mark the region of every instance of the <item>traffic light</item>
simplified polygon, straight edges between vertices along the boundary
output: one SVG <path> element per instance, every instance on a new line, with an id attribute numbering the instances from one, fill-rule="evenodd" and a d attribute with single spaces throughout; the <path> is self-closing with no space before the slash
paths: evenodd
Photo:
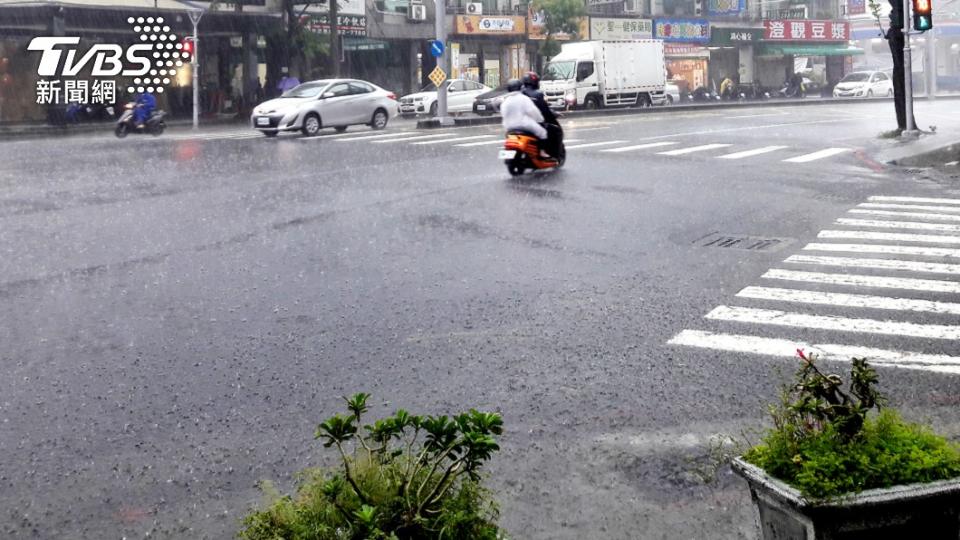
<path id="1" fill-rule="evenodd" d="M 891 6 L 891 10 L 889 14 L 890 24 L 890 28 L 903 29 L 904 25 L 903 2 L 900 0 L 888 0 Z"/>
<path id="2" fill-rule="evenodd" d="M 181 40 L 181 48 L 180 46 L 181 51 L 188 54 L 192 56 L 194 50 L 194 46 L 193 41 L 191 37 L 187 37 Z"/>
<path id="3" fill-rule="evenodd" d="M 913 29 L 919 31 L 925 31 L 929 30 L 933 27 L 932 14 L 932 0 L 912 0 L 913 14 Z"/>

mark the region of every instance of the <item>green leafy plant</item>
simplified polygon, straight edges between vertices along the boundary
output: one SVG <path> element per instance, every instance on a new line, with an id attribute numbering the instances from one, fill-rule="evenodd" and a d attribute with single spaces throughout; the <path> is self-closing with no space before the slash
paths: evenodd
<path id="1" fill-rule="evenodd" d="M 556 34 L 567 34 L 576 38 L 580 30 L 580 22 L 586 15 L 586 9 L 583 0 L 534 0 L 531 7 L 536 11 L 542 13 L 545 39 L 539 53 L 547 59 L 560 53 L 560 47 L 555 38 Z"/>
<path id="2" fill-rule="evenodd" d="M 816 364 L 816 356 L 797 350 L 802 364 L 796 375 L 796 382 L 784 390 L 781 403 L 769 409 L 775 426 L 763 437 L 762 443 L 745 452 L 744 459 L 799 489 L 804 496 L 815 498 L 830 498 L 869 489 L 947 479 L 960 476 L 960 447 L 920 425 L 904 421 L 894 410 L 880 408 L 887 402 L 876 388 L 878 381 L 877 374 L 865 359 L 853 359 L 849 385 L 845 388 L 840 375 L 823 373 Z"/>
<path id="3" fill-rule="evenodd" d="M 500 448 L 496 437 L 502 434 L 502 418 L 497 414 L 474 410 L 455 416 L 417 416 L 400 409 L 391 416 L 366 425 L 361 422 L 368 411 L 368 394 L 360 393 L 345 399 L 348 415 L 335 414 L 318 425 L 315 436 L 327 448 L 337 448 L 340 464 L 334 469 L 310 469 L 301 473 L 297 497 L 281 496 L 269 484 L 263 485 L 269 501 L 266 508 L 245 517 L 240 537 L 249 540 L 299 539 L 338 540 L 473 539 L 492 540 L 504 537 L 496 524 L 498 510 L 490 494 L 481 484 L 481 468 Z"/>

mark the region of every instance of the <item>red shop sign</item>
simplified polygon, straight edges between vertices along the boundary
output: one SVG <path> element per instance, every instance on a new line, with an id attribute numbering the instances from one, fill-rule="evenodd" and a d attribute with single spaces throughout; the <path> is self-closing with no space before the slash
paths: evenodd
<path id="1" fill-rule="evenodd" d="M 804 41 L 808 42 L 831 41 L 849 41 L 849 23 L 844 21 L 783 20 L 764 20 L 764 40 L 771 41 Z"/>

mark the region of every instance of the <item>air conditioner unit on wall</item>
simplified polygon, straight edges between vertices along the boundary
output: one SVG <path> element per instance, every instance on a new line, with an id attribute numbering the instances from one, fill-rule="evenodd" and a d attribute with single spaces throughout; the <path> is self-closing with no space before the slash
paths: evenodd
<path id="1" fill-rule="evenodd" d="M 638 13 L 640 12 L 639 8 L 640 0 L 625 0 L 624 5 L 624 13 Z"/>
<path id="2" fill-rule="evenodd" d="M 409 19 L 415 21 L 425 21 L 427 18 L 426 6 L 422 4 L 412 3 L 410 6 Z"/>
<path id="3" fill-rule="evenodd" d="M 483 4 L 478 2 L 468 3 L 466 9 L 467 14 L 474 15 L 482 15 L 483 11 Z"/>
<path id="4" fill-rule="evenodd" d="M 703 5 L 703 1 L 701 0 L 695 0 L 694 3 L 694 15 L 697 16 L 701 16 L 704 14 Z"/>

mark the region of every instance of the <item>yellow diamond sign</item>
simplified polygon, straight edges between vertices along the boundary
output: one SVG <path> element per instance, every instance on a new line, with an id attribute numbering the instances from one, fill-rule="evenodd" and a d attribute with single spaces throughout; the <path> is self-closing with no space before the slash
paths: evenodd
<path id="1" fill-rule="evenodd" d="M 439 88 L 443 82 L 447 79 L 447 75 L 443 69 L 439 65 L 429 74 L 428 78 Z"/>

